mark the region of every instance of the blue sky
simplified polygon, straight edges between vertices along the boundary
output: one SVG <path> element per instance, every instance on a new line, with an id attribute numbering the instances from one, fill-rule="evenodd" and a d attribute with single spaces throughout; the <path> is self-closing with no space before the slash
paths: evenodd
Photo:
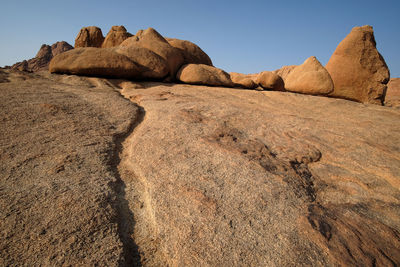
<path id="1" fill-rule="evenodd" d="M 186 1 L 161 1 L 149 0 L 135 1 L 71 0 L 67 1 L 29 0 L 1 0 L 0 11 L 0 66 L 9 65 L 21 60 L 32 58 L 43 43 L 50 44 L 63 39 L 72 45 L 81 27 L 94 25 L 100 27 L 105 36 L 112 25 L 124 25 L 133 35 L 139 29 L 153 27 L 164 36 L 189 40 L 199 45 L 213 60 L 214 65 L 230 72 L 254 73 L 266 70 L 274 70 L 284 65 L 300 64 L 309 56 L 315 56 L 325 65 L 338 44 L 355 26 L 373 25 L 378 49 L 385 59 L 393 77 L 400 77 L 400 0 L 350 0 L 344 1 L 340 0 L 246 1 L 210 1 L 206 0 Z"/>

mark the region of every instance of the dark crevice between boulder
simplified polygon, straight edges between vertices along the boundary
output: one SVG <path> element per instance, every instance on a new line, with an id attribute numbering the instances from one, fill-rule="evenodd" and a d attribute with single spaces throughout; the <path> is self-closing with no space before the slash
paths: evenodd
<path id="1" fill-rule="evenodd" d="M 123 245 L 123 257 L 120 259 L 119 266 L 142 266 L 141 261 L 141 256 L 137 245 L 132 237 L 135 224 L 134 214 L 129 207 L 129 202 L 124 195 L 126 195 L 125 191 L 126 185 L 122 178 L 118 168 L 121 161 L 120 155 L 123 148 L 123 143 L 127 137 L 131 135 L 135 128 L 144 120 L 145 112 L 143 108 L 135 104 L 137 107 L 137 114 L 132 117 L 137 118 L 131 122 L 127 130 L 114 136 L 113 140 L 115 148 L 110 156 L 110 161 L 109 163 L 117 181 L 112 185 L 116 194 L 116 198 L 113 204 L 117 216 L 116 221 L 118 228 L 119 237 Z"/>

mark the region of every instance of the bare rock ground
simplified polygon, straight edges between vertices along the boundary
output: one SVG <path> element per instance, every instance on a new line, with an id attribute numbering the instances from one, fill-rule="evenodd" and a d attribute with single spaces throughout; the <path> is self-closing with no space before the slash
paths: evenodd
<path id="1" fill-rule="evenodd" d="M 124 198 L 124 186 L 119 177 L 116 166 L 119 162 L 118 149 L 119 140 L 130 131 L 138 117 L 139 109 L 121 97 L 119 93 L 94 87 L 77 77 L 32 74 L 1 71 L 0 96 L 0 240 L 0 266 L 83 266 L 100 264 L 111 266 L 124 265 L 128 257 L 124 256 L 126 246 L 133 248 L 130 252 L 134 259 L 134 245 L 124 237 L 127 222 L 132 218 Z"/>
<path id="2" fill-rule="evenodd" d="M 400 262 L 400 124 L 400 110 L 387 107 L 362 104 L 343 100 L 281 92 L 266 92 L 176 84 L 144 83 L 60 75 L 40 74 L 23 78 L 25 74 L 1 72 L 0 76 L 1 102 L 1 133 L 0 230 L 1 234 L 0 265 L 40 264 L 45 265 L 77 264 L 167 266 L 319 266 L 356 265 L 397 266 Z M 131 103 L 119 96 L 116 90 L 120 91 Z"/>

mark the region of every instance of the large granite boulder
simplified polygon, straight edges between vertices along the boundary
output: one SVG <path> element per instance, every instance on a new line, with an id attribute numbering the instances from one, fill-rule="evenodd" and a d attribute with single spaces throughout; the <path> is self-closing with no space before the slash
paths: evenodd
<path id="1" fill-rule="evenodd" d="M 299 93 L 315 95 L 325 95 L 331 93 L 333 90 L 333 83 L 331 77 L 327 71 L 315 57 L 309 57 L 303 64 L 296 67 L 287 75 L 285 82 L 285 86 L 286 90 Z"/>
<path id="2" fill-rule="evenodd" d="M 75 48 L 82 47 L 101 47 L 104 40 L 104 37 L 100 28 L 93 26 L 88 26 L 90 27 L 85 27 L 81 29 L 78 35 L 75 40 Z"/>
<path id="3" fill-rule="evenodd" d="M 160 56 L 165 59 L 168 65 L 169 77 L 174 80 L 177 72 L 184 62 L 184 58 L 180 50 L 170 45 L 166 39 L 162 36 L 153 28 L 149 28 L 145 30 L 140 30 L 133 36 L 129 38 L 122 42 L 120 46 L 132 46 L 146 48 L 152 51 Z"/>
<path id="4" fill-rule="evenodd" d="M 350 33 L 338 46 L 327 64 L 326 68 L 330 74 L 334 83 L 334 91 L 329 95 L 336 97 L 353 100 L 365 103 L 382 104 L 385 98 L 386 86 L 390 78 L 389 70 L 383 58 L 377 50 L 372 26 L 363 26 L 361 27 L 354 27 Z"/>
<path id="5" fill-rule="evenodd" d="M 385 101 L 384 105 L 393 107 L 400 108 L 400 78 L 391 78 L 387 86 L 387 90 L 386 94 Z"/>
<path id="6" fill-rule="evenodd" d="M 124 26 L 112 26 L 112 27 L 105 38 L 101 46 L 103 48 L 107 48 L 114 47 L 120 45 L 123 41 L 132 36 L 133 35 L 129 33 Z"/>
<path id="7" fill-rule="evenodd" d="M 284 83 L 282 78 L 278 75 L 270 71 L 263 71 L 258 74 L 256 79 L 256 83 L 265 89 L 279 91 L 284 91 Z"/>
<path id="8" fill-rule="evenodd" d="M 284 82 L 286 78 L 292 70 L 296 67 L 298 66 L 296 65 L 289 65 L 285 66 L 282 66 L 281 68 L 274 71 L 272 71 L 283 79 Z"/>
<path id="9" fill-rule="evenodd" d="M 190 41 L 177 39 L 173 38 L 166 38 L 166 39 L 170 45 L 180 50 L 182 53 L 184 57 L 184 64 L 203 64 L 212 66 L 213 65 L 211 60 L 209 56 L 198 46 Z"/>
<path id="10" fill-rule="evenodd" d="M 176 78 L 184 83 L 193 84 L 203 85 L 216 86 L 233 87 L 234 85 L 231 79 L 229 74 L 222 70 L 218 68 L 212 66 L 201 64 L 188 64 L 183 66 L 178 72 Z"/>

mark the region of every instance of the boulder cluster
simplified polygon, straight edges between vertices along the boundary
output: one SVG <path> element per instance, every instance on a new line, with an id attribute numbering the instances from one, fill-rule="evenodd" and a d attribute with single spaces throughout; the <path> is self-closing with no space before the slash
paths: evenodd
<path id="1" fill-rule="evenodd" d="M 218 68 L 214 67 L 210 58 L 200 47 L 189 41 L 164 37 L 152 28 L 140 30 L 134 35 L 128 32 L 124 26 L 113 26 L 105 38 L 100 28 L 92 26 L 82 28 L 75 40 L 75 49 L 61 54 L 52 59 L 49 68 L 50 72 L 116 78 L 124 78 L 136 80 L 156 80 L 168 82 L 179 81 L 184 83 L 213 86 L 236 87 L 251 89 L 286 91 L 314 95 L 322 95 L 347 99 L 364 103 L 383 104 L 386 91 L 386 85 L 390 78 L 389 70 L 383 58 L 376 49 L 372 26 L 355 27 L 345 39 L 341 42 L 325 67 L 320 63 L 316 57 L 310 57 L 300 65 L 285 66 L 275 71 L 265 71 L 255 74 L 228 73 Z"/>

